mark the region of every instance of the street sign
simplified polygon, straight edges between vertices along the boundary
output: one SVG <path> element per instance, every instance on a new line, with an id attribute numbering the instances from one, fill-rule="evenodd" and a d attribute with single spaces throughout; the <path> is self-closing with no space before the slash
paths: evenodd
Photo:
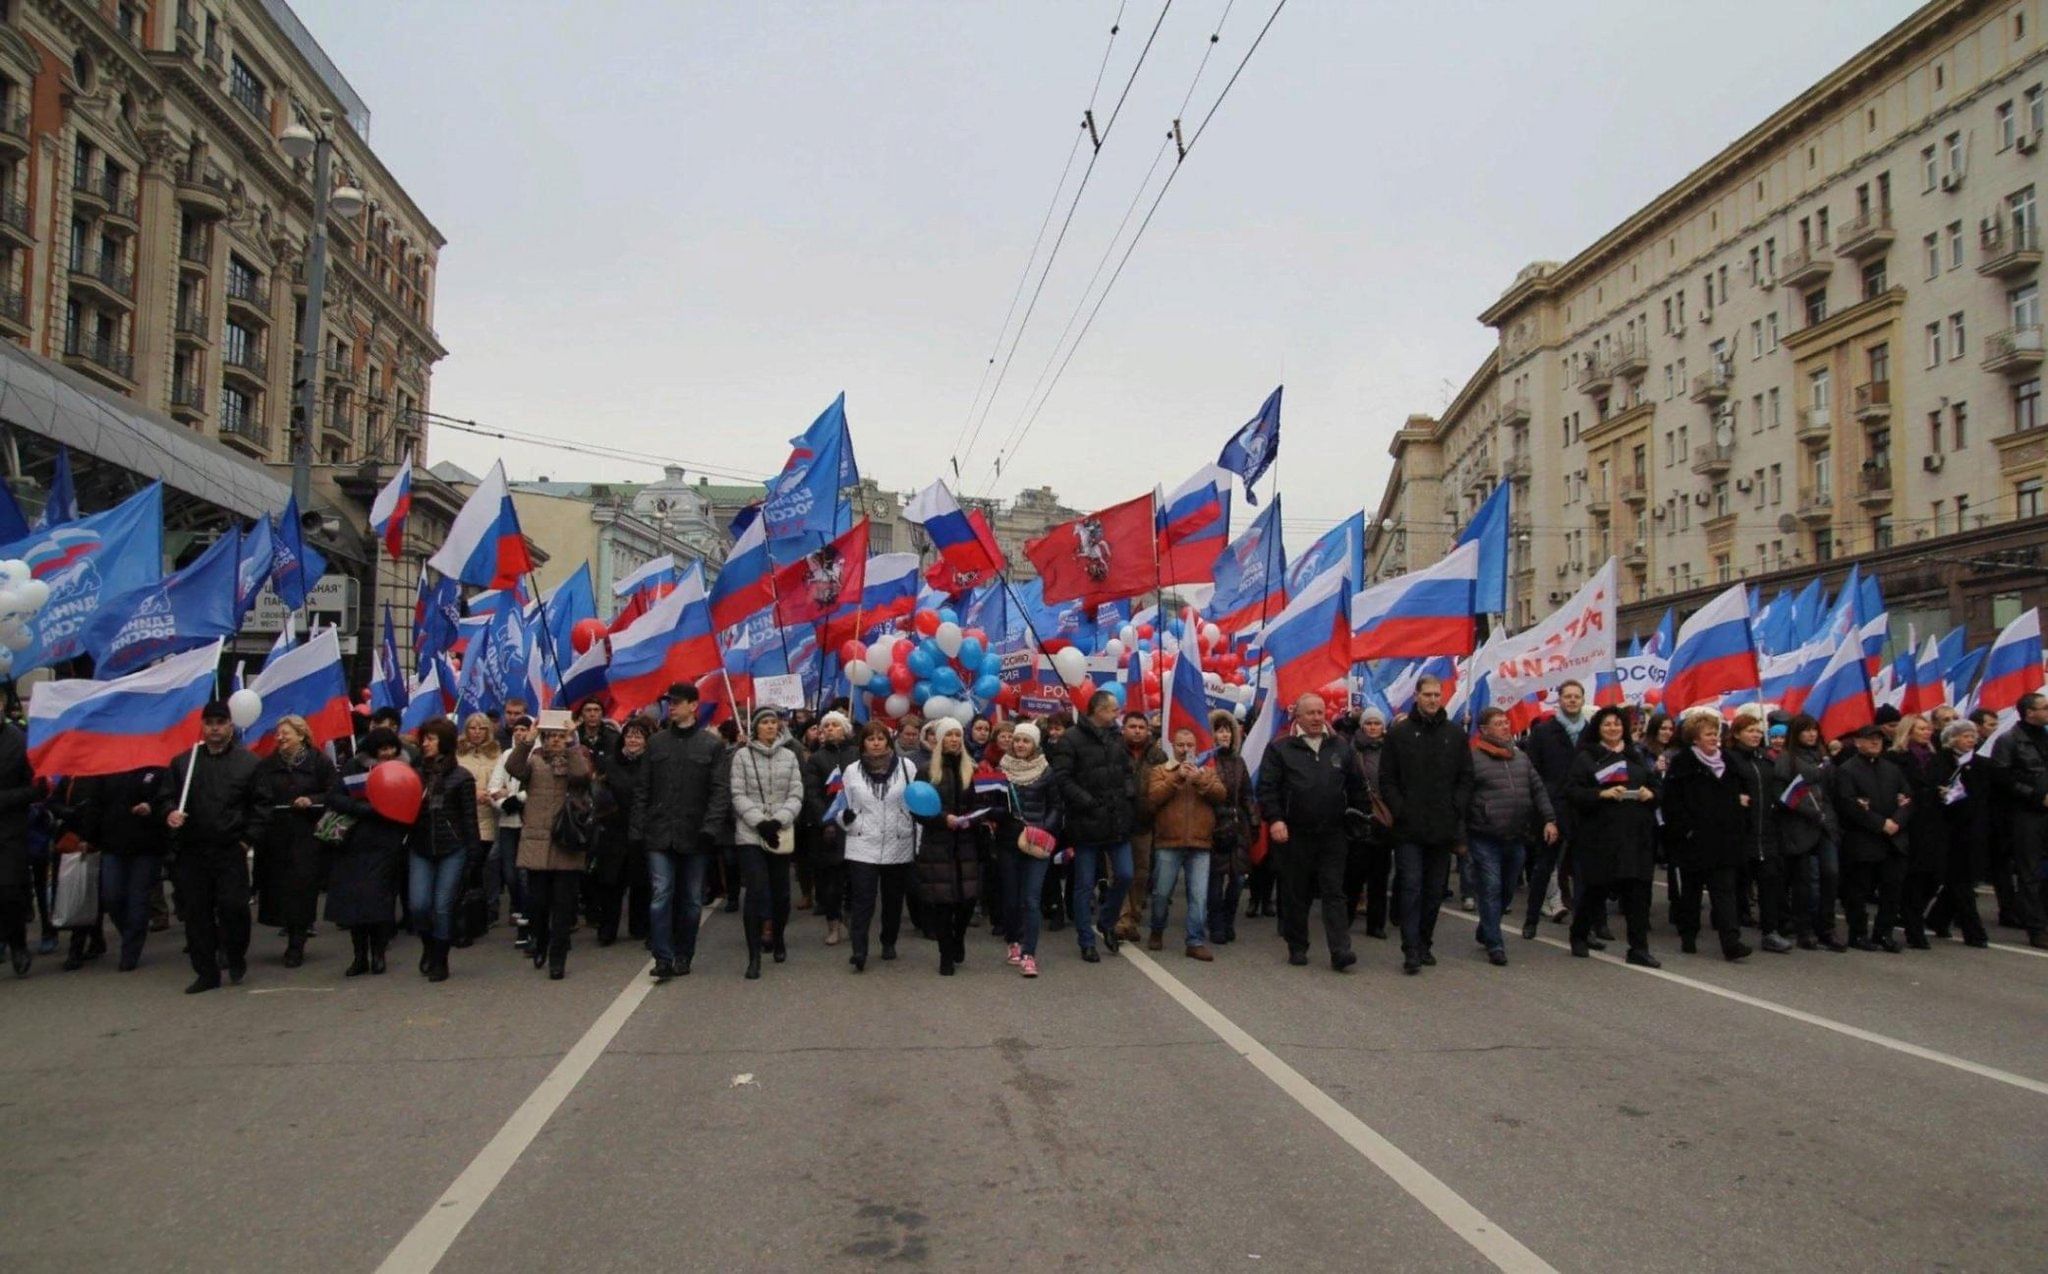
<path id="1" fill-rule="evenodd" d="M 321 624 L 338 626 L 344 634 L 356 633 L 358 626 L 359 581 L 352 576 L 330 572 L 322 576 L 309 593 L 308 604 L 314 620 Z M 276 634 L 283 630 L 291 612 L 274 590 L 267 585 L 260 591 L 242 632 Z"/>

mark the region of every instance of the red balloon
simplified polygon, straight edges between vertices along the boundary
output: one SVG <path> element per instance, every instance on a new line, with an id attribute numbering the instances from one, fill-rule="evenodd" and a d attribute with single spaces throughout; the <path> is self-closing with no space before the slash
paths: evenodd
<path id="1" fill-rule="evenodd" d="M 1085 679 L 1080 685 L 1065 688 L 1077 714 L 1085 716 L 1087 712 L 1089 701 L 1099 688 L 1091 680 Z"/>
<path id="2" fill-rule="evenodd" d="M 890 649 L 892 667 L 902 667 L 906 665 L 914 644 L 906 640 L 900 640 L 893 643 Z"/>
<path id="3" fill-rule="evenodd" d="M 374 810 L 383 817 L 394 822 L 410 825 L 417 819 L 422 803 L 422 785 L 418 773 L 407 763 L 397 760 L 381 762 L 371 770 L 367 782 L 367 799 Z"/>
<path id="4" fill-rule="evenodd" d="M 1155 633 L 1154 625 L 1149 624 L 1138 625 L 1138 636 L 1142 639 L 1150 639 L 1154 637 Z"/>
<path id="5" fill-rule="evenodd" d="M 899 663 L 892 666 L 888 674 L 888 682 L 892 691 L 906 695 L 910 693 L 916 682 L 915 674 L 904 664 Z"/>
<path id="6" fill-rule="evenodd" d="M 839 649 L 839 655 L 842 665 L 866 658 L 866 646 L 857 640 L 849 639 Z"/>
<path id="7" fill-rule="evenodd" d="M 963 628 L 963 639 L 972 638 L 981 642 L 985 648 L 988 644 L 986 631 L 978 628 Z"/>
<path id="8" fill-rule="evenodd" d="M 1177 655 L 1172 652 L 1161 652 L 1156 656 L 1157 664 L 1160 668 L 1168 671 L 1172 669 L 1177 659 Z"/>
<path id="9" fill-rule="evenodd" d="M 571 635 L 572 648 L 579 655 L 587 652 L 596 642 L 605 638 L 608 632 L 607 625 L 601 620 L 594 618 L 587 618 L 577 622 L 572 628 Z"/>
<path id="10" fill-rule="evenodd" d="M 913 625 L 916 631 L 923 636 L 929 637 L 935 634 L 941 622 L 936 612 L 928 609 L 917 611 L 914 616 Z"/>

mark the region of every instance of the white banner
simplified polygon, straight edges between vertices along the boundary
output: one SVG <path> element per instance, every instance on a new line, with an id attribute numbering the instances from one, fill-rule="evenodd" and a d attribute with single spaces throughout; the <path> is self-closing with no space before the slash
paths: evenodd
<path id="1" fill-rule="evenodd" d="M 1628 703 L 1642 703 L 1648 692 L 1654 689 L 1661 692 L 1668 672 L 1669 660 L 1653 655 L 1620 657 L 1616 662 L 1617 681 Z"/>
<path id="2" fill-rule="evenodd" d="M 1617 563 L 1613 557 L 1561 607 L 1533 628 L 1493 646 L 1482 670 L 1490 679 L 1490 696 L 1493 703 L 1513 703 L 1540 689 L 1553 689 L 1565 679 L 1578 679 L 1591 692 L 1595 675 L 1615 668 L 1616 591 Z"/>

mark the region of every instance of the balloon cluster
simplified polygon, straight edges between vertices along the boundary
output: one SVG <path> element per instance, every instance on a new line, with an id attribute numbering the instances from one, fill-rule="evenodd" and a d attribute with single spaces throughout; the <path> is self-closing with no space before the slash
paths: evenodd
<path id="1" fill-rule="evenodd" d="M 0 676 L 11 676 L 15 655 L 31 646 L 36 639 L 29 623 L 49 599 L 50 589 L 47 583 L 34 577 L 28 563 L 18 559 L 0 561 Z"/>
<path id="2" fill-rule="evenodd" d="M 1126 624 L 1103 644 L 1101 653 L 1116 660 L 1120 668 L 1128 669 L 1132 660 L 1137 660 L 1144 694 L 1149 707 L 1159 705 L 1177 662 L 1184 656 L 1183 641 L 1172 632 L 1156 633 L 1151 624 Z M 1243 659 L 1217 625 L 1205 623 L 1195 634 L 1206 693 L 1233 704 L 1240 714 L 1252 704 L 1255 689 L 1249 684 Z M 1075 658 L 1063 669 L 1058 655 L 1054 656 L 1055 668 L 1071 688 L 1078 682 L 1067 674 L 1071 668 L 1080 668 L 1085 677 L 1085 659 Z M 1113 694 L 1124 694 L 1121 681 L 1108 687 Z"/>
<path id="3" fill-rule="evenodd" d="M 858 693 L 868 694 L 872 712 L 896 720 L 915 710 L 928 720 L 948 716 L 964 725 L 997 705 L 1014 712 L 1022 693 L 1014 686 L 1005 686 L 1000 677 L 1000 655 L 992 649 L 986 633 L 977 628 L 962 628 L 953 609 L 917 610 L 908 631 L 882 634 L 869 644 L 849 639 L 838 651 L 846 677 Z"/>

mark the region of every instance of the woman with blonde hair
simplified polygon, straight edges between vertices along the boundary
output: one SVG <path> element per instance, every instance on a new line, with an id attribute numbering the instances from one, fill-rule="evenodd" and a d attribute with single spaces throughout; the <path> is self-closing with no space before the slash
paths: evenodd
<path id="1" fill-rule="evenodd" d="M 258 893 L 258 923 L 282 928 L 287 940 L 283 964 L 292 969 L 303 964 L 305 943 L 314 923 L 323 874 L 322 845 L 313 834 L 338 775 L 333 762 L 312 744 L 310 724 L 300 715 L 287 715 L 278 722 L 273 733 L 274 748 L 256 770 L 255 790 L 269 814 L 255 857 L 255 883 Z"/>
<path id="2" fill-rule="evenodd" d="M 498 741 L 496 727 L 487 715 L 477 711 L 465 718 L 455 752 L 457 763 L 472 776 L 476 794 L 478 835 L 487 859 L 495 846 L 499 828 L 499 809 L 491 796 L 492 778 L 502 761 L 503 749 Z M 496 906 L 494 896 L 488 900 L 486 915 Z"/>

